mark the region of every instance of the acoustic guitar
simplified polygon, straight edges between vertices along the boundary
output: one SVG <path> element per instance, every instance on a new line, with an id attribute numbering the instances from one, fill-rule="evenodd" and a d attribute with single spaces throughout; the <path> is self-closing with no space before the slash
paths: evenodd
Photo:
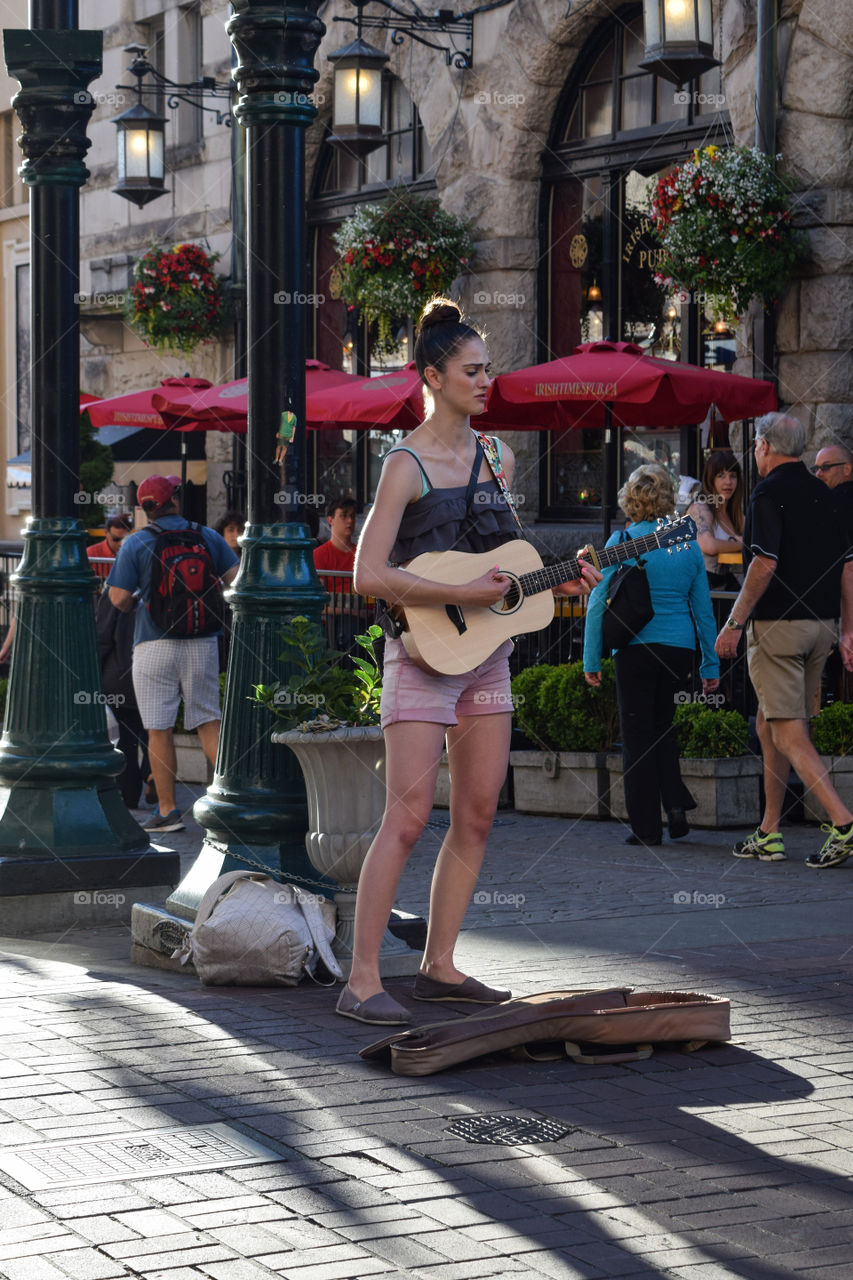
<path id="1" fill-rule="evenodd" d="M 554 617 L 552 587 L 581 576 L 581 568 L 576 557 L 545 567 L 536 548 L 523 539 L 511 540 L 484 554 L 452 551 L 421 553 L 406 566 L 407 571 L 427 580 L 455 585 L 477 579 L 498 564 L 500 573 L 512 580 L 505 597 L 492 606 L 410 605 L 395 610 L 405 626 L 401 638 L 411 659 L 424 670 L 436 674 L 459 675 L 473 670 L 511 636 L 544 629 Z M 603 570 L 658 549 L 667 549 L 670 555 L 698 537 L 694 520 L 686 515 L 679 518 L 662 520 L 652 533 L 602 549 L 584 548 L 589 563 Z"/>

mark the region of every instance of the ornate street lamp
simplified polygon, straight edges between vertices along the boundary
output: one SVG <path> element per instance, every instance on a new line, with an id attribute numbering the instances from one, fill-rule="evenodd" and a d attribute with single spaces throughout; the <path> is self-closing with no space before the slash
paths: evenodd
<path id="1" fill-rule="evenodd" d="M 146 58 L 146 46 L 133 44 L 125 47 L 125 52 L 135 55 L 128 71 L 137 78 L 134 86 L 117 85 L 117 89 L 135 91 L 137 100 L 131 108 L 113 119 L 117 129 L 117 160 L 118 182 L 113 191 L 140 207 L 166 193 L 165 182 L 165 129 L 168 118 L 147 107 L 143 100 L 146 93 L 158 100 L 164 92 L 168 92 L 167 107 L 172 110 L 185 103 L 215 116 L 217 124 L 231 125 L 230 103 L 232 92 L 231 84 L 221 84 L 211 77 L 183 84 L 172 81 L 157 70 Z M 225 110 L 205 104 L 205 98 L 228 99 L 229 108 Z"/>
<path id="2" fill-rule="evenodd" d="M 78 473 L 79 373 L 79 188 L 89 176 L 84 161 L 90 144 L 85 132 L 95 102 L 87 87 L 101 72 L 102 32 L 77 30 L 77 0 L 30 0 L 30 28 L 4 31 L 6 66 L 22 87 L 12 102 L 23 126 L 21 175 L 30 192 L 31 313 L 31 403 L 29 409 L 33 441 L 33 513 L 24 530 L 22 560 L 11 580 L 17 597 L 16 630 L 0 756 L 0 898 L 4 898 L 2 920 L 10 932 L 71 926 L 86 919 L 97 919 L 97 895 L 86 891 L 120 887 L 130 899 L 134 887 L 172 884 L 180 863 L 176 855 L 150 850 L 148 838 L 125 808 L 115 782 L 125 763 L 107 735 L 93 607 L 97 582 L 86 554 L 87 534 L 79 515 Z M 115 901 L 106 907 L 111 920 L 118 920 Z M 40 895 L 33 925 L 31 895 Z"/>
<path id="3" fill-rule="evenodd" d="M 714 56 L 713 37 L 712 0 L 643 0 L 645 35 L 645 53 L 639 67 L 678 85 L 697 77 L 720 63 Z"/>
<path id="4" fill-rule="evenodd" d="M 334 89 L 333 132 L 328 141 L 347 153 L 362 157 L 380 146 L 385 140 L 382 117 L 382 72 L 389 59 L 387 55 L 359 38 L 329 56 L 329 61 L 334 64 Z"/>

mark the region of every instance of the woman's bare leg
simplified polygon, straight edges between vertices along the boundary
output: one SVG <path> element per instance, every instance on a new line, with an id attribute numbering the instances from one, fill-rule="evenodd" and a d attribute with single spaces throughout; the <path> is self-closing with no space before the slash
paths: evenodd
<path id="1" fill-rule="evenodd" d="M 437 724 L 405 721 L 390 725 L 385 731 L 386 753 L 386 807 L 381 826 L 368 852 L 360 875 L 355 917 L 353 965 L 347 986 L 361 1001 L 383 990 L 379 969 L 379 950 L 395 899 L 400 877 L 411 851 L 421 834 L 432 809 L 438 768 L 445 737 L 445 727 Z"/>
<path id="2" fill-rule="evenodd" d="M 487 840 L 492 827 L 500 791 L 506 777 L 512 718 L 509 713 L 462 717 L 457 726 L 447 731 L 448 753 L 451 777 L 450 827 L 438 855 L 431 888 L 429 925 L 422 972 L 441 982 L 461 981 L 466 976 L 455 967 L 453 955 L 459 932 L 480 872 Z"/>

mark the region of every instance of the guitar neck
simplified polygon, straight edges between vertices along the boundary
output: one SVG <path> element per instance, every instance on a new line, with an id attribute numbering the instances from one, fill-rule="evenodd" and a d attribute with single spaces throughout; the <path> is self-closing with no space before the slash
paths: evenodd
<path id="1" fill-rule="evenodd" d="M 581 565 L 589 561 L 580 561 L 577 557 L 569 559 L 519 576 L 519 582 L 525 595 L 536 594 L 581 576 Z M 611 568 L 660 547 L 660 532 L 654 532 L 638 538 L 625 540 L 609 547 L 596 550 L 596 555 L 601 569 Z"/>

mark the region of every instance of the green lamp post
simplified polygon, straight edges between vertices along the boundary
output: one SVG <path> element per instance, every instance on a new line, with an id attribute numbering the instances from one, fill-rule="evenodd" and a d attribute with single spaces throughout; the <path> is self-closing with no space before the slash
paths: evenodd
<path id="1" fill-rule="evenodd" d="M 95 103 L 87 87 L 101 71 L 102 32 L 77 30 L 77 0 L 30 0 L 31 29 L 3 32 L 8 71 L 22 86 L 13 103 L 22 123 L 23 179 L 30 191 L 32 378 L 33 515 L 25 528 L 23 558 L 12 580 L 17 596 L 17 619 L 4 730 L 0 745 L 0 898 L 5 899 L 4 919 L 24 914 L 23 896 L 171 884 L 177 879 L 178 856 L 148 851 L 148 838 L 125 808 L 115 782 L 125 763 L 108 739 L 95 631 L 93 597 L 97 582 L 86 555 L 87 533 L 78 517 L 79 323 L 75 296 L 79 291 L 79 188 L 89 176 L 83 160 L 89 145 L 85 130 Z M 41 927 L 51 927 L 46 901 Z"/>
<path id="2" fill-rule="evenodd" d="M 305 480 L 305 321 L 303 304 L 306 268 L 304 131 L 317 114 L 310 97 L 317 75 L 312 60 L 326 28 L 317 16 L 318 3 L 265 3 L 260 0 L 235 0 L 227 29 L 237 56 L 233 74 L 240 94 L 234 115 L 247 132 L 248 469 L 248 523 L 241 539 L 242 565 L 230 592 L 233 626 L 218 758 L 213 782 L 193 813 L 208 835 L 193 869 L 167 902 L 167 908 L 185 918 L 192 916 L 205 889 L 218 874 L 250 865 L 287 877 L 318 878 L 305 853 L 307 806 L 301 771 L 292 753 L 270 743 L 274 717 L 250 703 L 253 685 L 287 679 L 292 672 L 280 659 L 282 626 L 299 613 L 318 621 L 326 595 L 313 568 L 313 539 L 302 517 Z"/>

